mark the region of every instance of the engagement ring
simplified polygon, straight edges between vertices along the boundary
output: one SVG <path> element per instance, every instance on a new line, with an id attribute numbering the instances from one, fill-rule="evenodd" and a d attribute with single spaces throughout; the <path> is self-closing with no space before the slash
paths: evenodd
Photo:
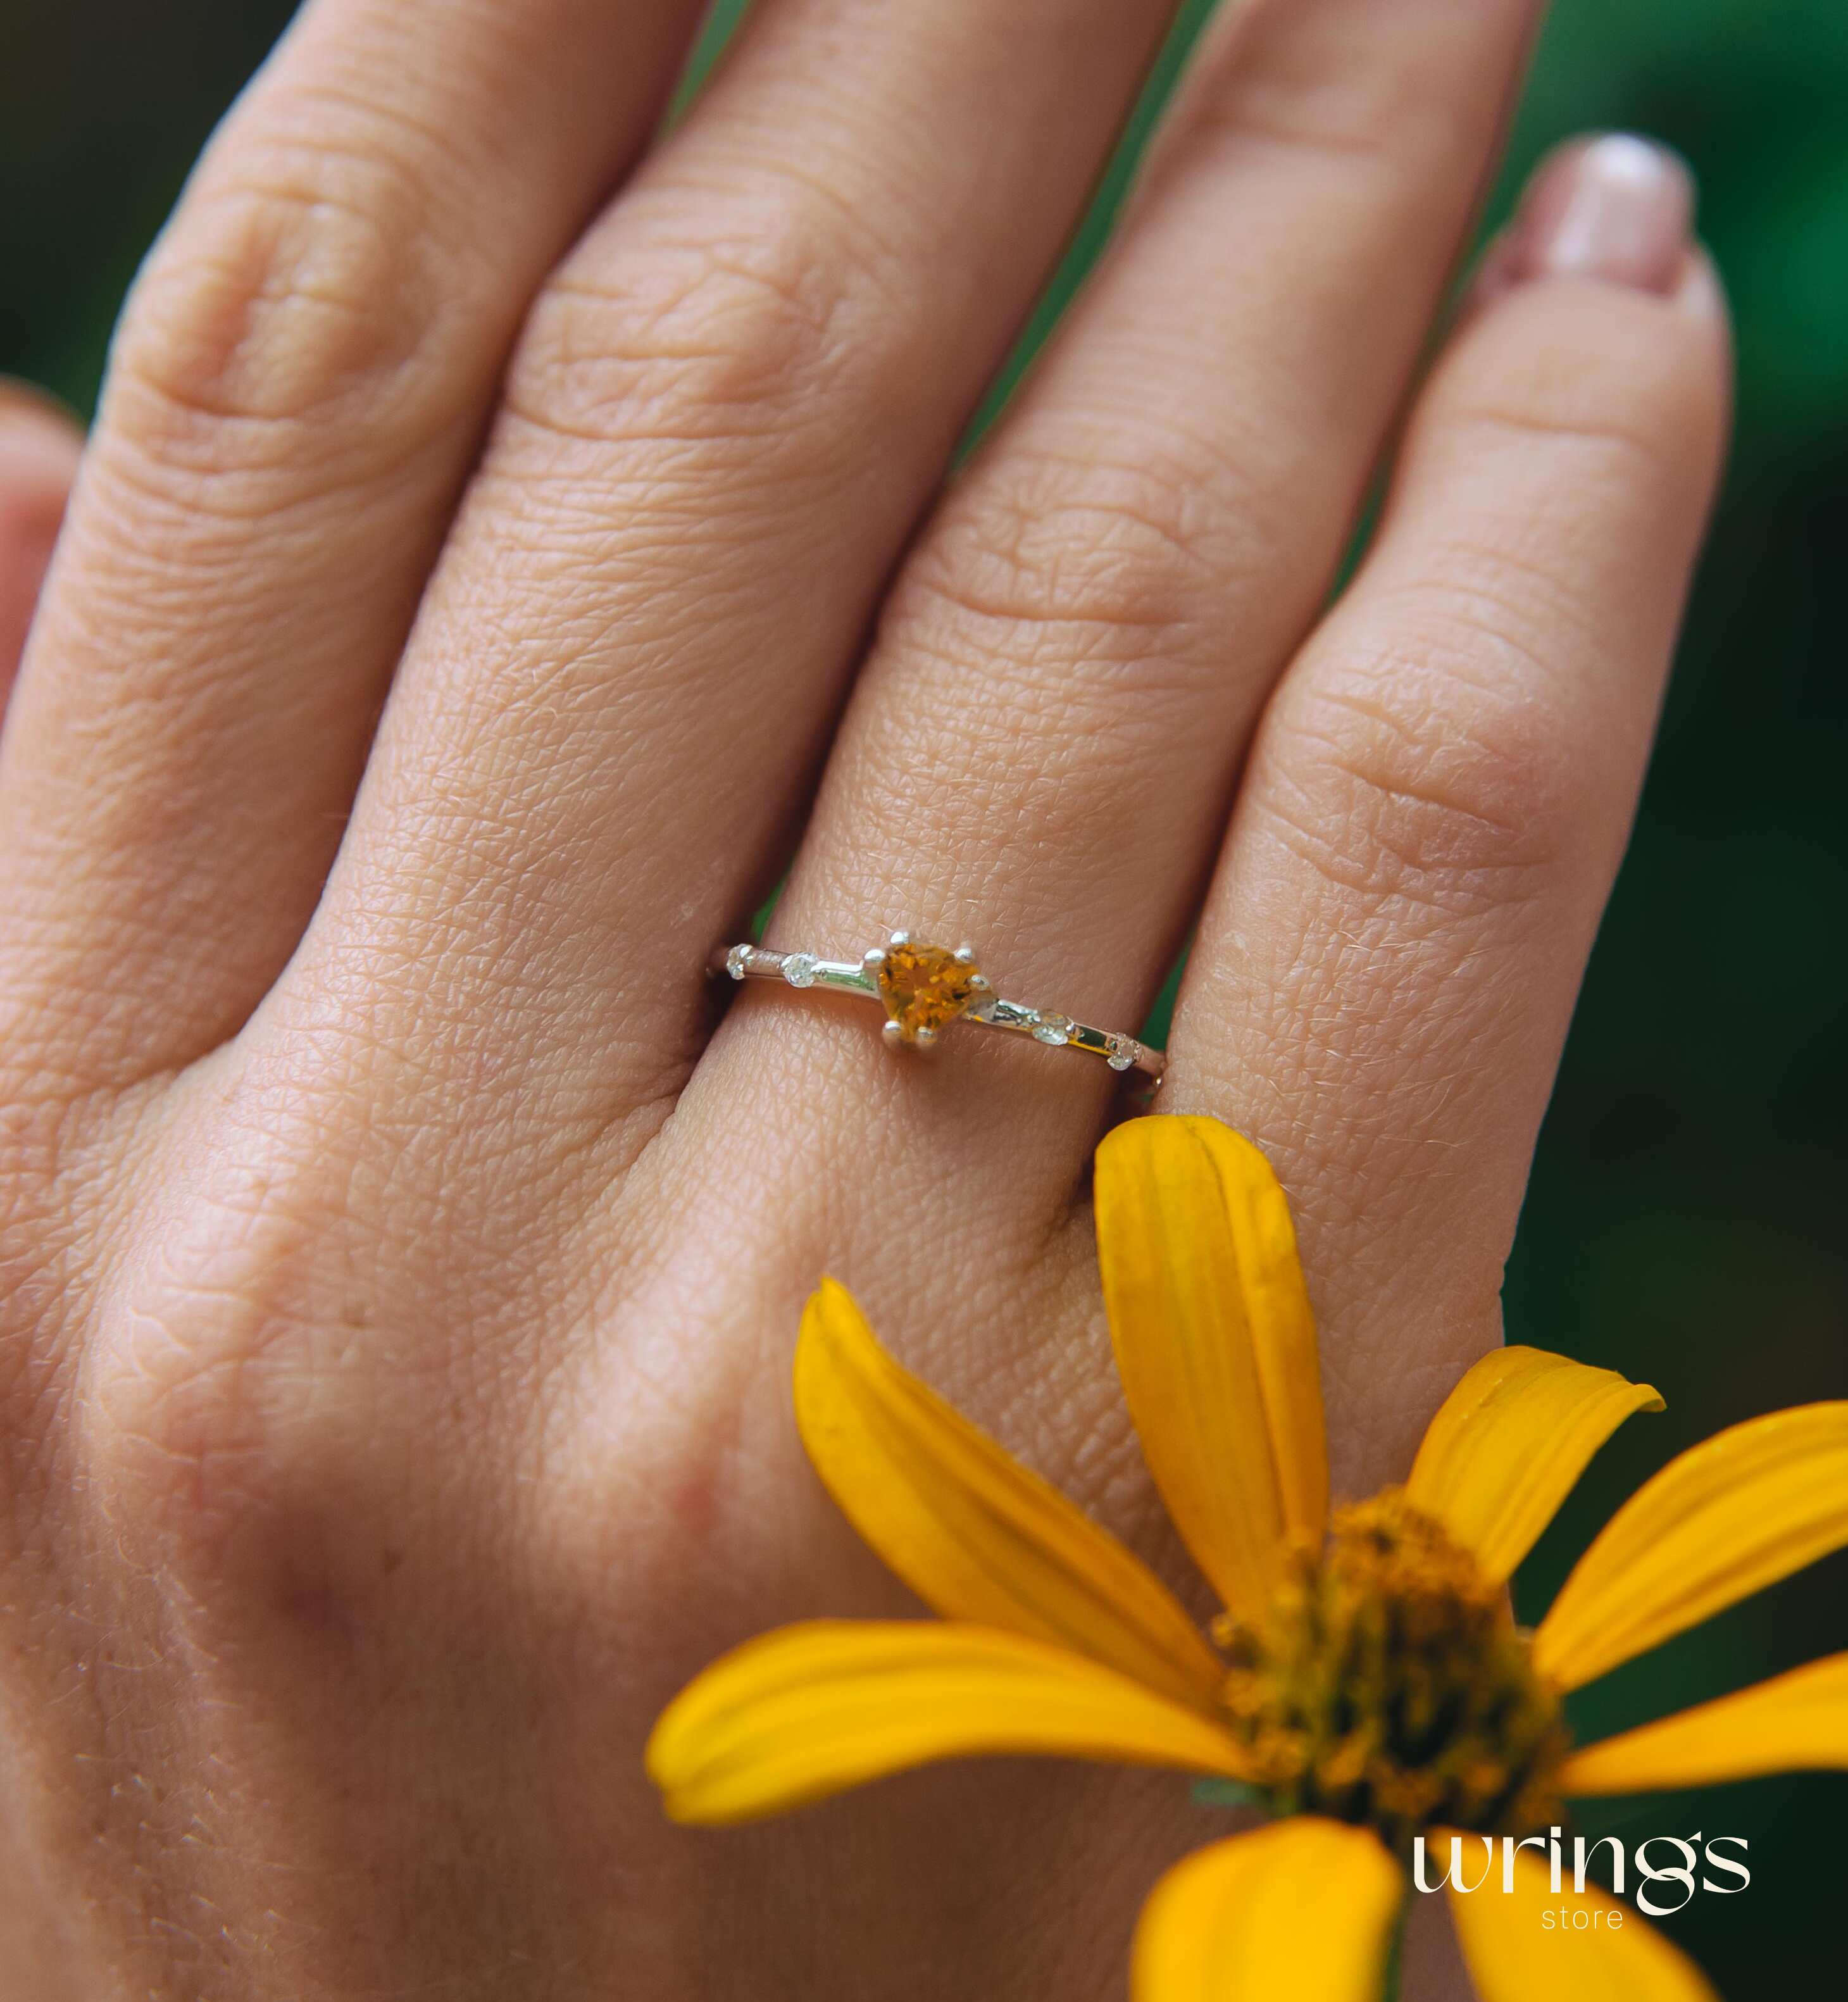
<path id="1" fill-rule="evenodd" d="M 1030 1007 L 999 998 L 978 966 L 973 949 L 966 944 L 954 950 L 919 942 L 902 930 L 856 961 L 832 961 L 806 951 L 776 952 L 744 943 L 721 949 L 713 956 L 712 971 L 741 982 L 748 978 L 777 979 L 797 989 L 818 989 L 877 1000 L 885 1010 L 884 1038 L 891 1045 L 930 1046 L 947 1026 L 960 1020 L 1029 1037 L 1046 1046 L 1073 1049 L 1101 1058 L 1115 1072 L 1137 1069 L 1159 1083 L 1164 1055 L 1128 1035 L 1090 1026 L 1058 1012 Z"/>

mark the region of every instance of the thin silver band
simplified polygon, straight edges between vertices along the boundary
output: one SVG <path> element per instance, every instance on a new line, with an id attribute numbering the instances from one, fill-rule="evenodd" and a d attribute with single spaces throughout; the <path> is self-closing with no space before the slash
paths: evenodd
<path id="1" fill-rule="evenodd" d="M 1083 1024 L 1055 1011 L 1036 1009 L 1002 999 L 985 990 L 956 1019 L 1030 1038 L 1046 1046 L 1072 1049 L 1101 1058 L 1114 1071 L 1139 1070 L 1157 1085 L 1166 1063 L 1163 1054 L 1125 1034 Z M 779 952 L 744 943 L 715 950 L 709 970 L 741 982 L 748 979 L 779 980 L 797 989 L 820 989 L 884 1003 L 876 973 L 877 951 L 861 961 L 831 961 L 807 952 Z"/>

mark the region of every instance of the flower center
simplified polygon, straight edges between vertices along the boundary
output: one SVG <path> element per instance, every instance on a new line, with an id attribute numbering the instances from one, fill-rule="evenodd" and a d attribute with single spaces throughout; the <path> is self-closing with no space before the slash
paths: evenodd
<path id="1" fill-rule="evenodd" d="M 941 947 L 908 941 L 887 947 L 876 975 L 878 990 L 891 1020 L 897 1024 L 905 1041 L 913 1040 L 920 1031 L 936 1031 L 964 1013 L 974 996 L 978 968 Z"/>
<path id="2" fill-rule="evenodd" d="M 1524 1833 L 1555 1818 L 1554 1779 L 1569 1742 L 1556 1692 L 1536 1674 L 1503 1591 L 1440 1526 L 1393 1489 L 1337 1512 L 1326 1552 L 1302 1555 L 1257 1621 L 1224 1615 L 1215 1631 L 1231 1660 L 1224 1700 L 1278 1809 L 1318 1813 L 1375 1826 L 1396 1850 L 1434 1823 L 1489 1834 Z"/>

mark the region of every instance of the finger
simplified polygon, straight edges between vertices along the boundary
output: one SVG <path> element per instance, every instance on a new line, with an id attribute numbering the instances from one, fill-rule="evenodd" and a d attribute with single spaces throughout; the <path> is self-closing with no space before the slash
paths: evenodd
<path id="1" fill-rule="evenodd" d="M 704 963 L 715 936 L 767 889 L 884 577 L 1076 217 L 1166 19 L 1166 0 L 1086 0 L 1055 8 L 966 0 L 898 9 L 866 0 L 781 0 L 758 15 L 709 95 L 570 260 L 535 313 L 511 374 L 506 410 L 398 679 L 350 842 L 297 983 L 351 996 L 355 952 L 369 968 L 361 1002 L 389 1043 L 457 1013 L 493 1018 L 500 1075 L 528 1076 L 520 1102 L 545 1131 L 671 1098 L 705 1024 Z"/>
<path id="2" fill-rule="evenodd" d="M 479 434 L 512 332 L 545 270 L 647 134 L 696 11 L 692 2 L 612 6 L 604 0 L 322 0 L 309 8 L 210 148 L 128 305 L 62 556 L 15 701 L 0 802 L 9 926 L 30 940 L 11 972 L 23 1011 L 48 1027 L 85 1021 L 97 1079 L 180 1063 L 235 1029 L 296 943 L 335 846 L 382 692 Z M 90 1002 L 79 1014 L 38 1004 L 75 985 Z"/>
<path id="3" fill-rule="evenodd" d="M 42 397 L 0 382 L 0 720 L 4 718 L 8 697 L 61 525 L 82 447 L 81 431 L 71 420 Z"/>
<path id="4" fill-rule="evenodd" d="M 1404 1474 L 1419 1425 L 1464 1365 L 1496 1337 L 1501 1274 L 1583 964 L 1628 832 L 1668 658 L 1721 453 L 1726 396 L 1724 312 L 1710 267 L 1686 246 L 1689 187 L 1679 163 L 1633 139 L 1611 138 L 1556 159 L 1537 184 L 1511 248 L 1512 280 L 1463 326 L 1417 410 L 1380 533 L 1357 581 L 1285 677 L 1258 740 L 1174 1023 L 1170 1105 L 1225 1116 L 1267 1146 L 1294 1201 L 1330 1363 L 1330 1436 L 1348 1449 L 1337 1481 L 1351 1491 Z"/>
<path id="5" fill-rule="evenodd" d="M 1206 60 L 1123 242 L 982 461 L 956 487 L 897 587 L 873 659 L 856 695 L 774 936 L 832 955 L 859 950 L 894 922 L 948 942 L 974 940 L 1002 994 L 1096 1024 L 1133 1031 L 1170 959 L 1209 867 L 1247 731 L 1271 682 L 1320 603 L 1489 161 L 1532 19 L 1522 0 L 1419 0 L 1383 10 L 1369 0 L 1313 0 L 1260 9 Z M 1094 1135 L 1109 1081 L 971 1038 L 957 1065 L 986 1061 L 985 1088 L 1003 1092 L 1016 1174 L 984 1200 L 1019 1217 L 1059 1198 Z M 789 1032 L 788 1006 L 766 997 L 742 1016 L 717 1090 L 772 1090 L 765 1050 Z M 851 1037 L 856 1097 L 882 1058 L 854 1023 L 812 1017 L 813 1034 L 832 1045 Z"/>

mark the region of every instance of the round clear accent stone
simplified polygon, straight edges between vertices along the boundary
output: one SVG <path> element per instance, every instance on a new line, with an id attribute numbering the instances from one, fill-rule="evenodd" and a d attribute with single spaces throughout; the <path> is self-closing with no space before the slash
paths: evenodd
<path id="1" fill-rule="evenodd" d="M 741 982 L 745 978 L 747 968 L 752 948 L 748 944 L 737 944 L 730 948 L 727 953 L 726 962 L 727 971 L 734 980 Z"/>
<path id="2" fill-rule="evenodd" d="M 815 955 L 806 953 L 797 953 L 786 956 L 782 966 L 783 976 L 789 985 L 798 988 L 806 988 L 812 985 L 816 975 L 818 963 Z"/>
<path id="3" fill-rule="evenodd" d="M 1039 1014 L 1031 1032 L 1034 1038 L 1046 1045 L 1056 1047 L 1067 1045 L 1073 1025 L 1072 1019 L 1060 1013 L 1041 1011 Z"/>
<path id="4" fill-rule="evenodd" d="M 1125 1038 L 1113 1034 L 1109 1038 L 1106 1061 L 1109 1067 L 1115 1071 L 1122 1072 L 1134 1067 L 1137 1059 L 1138 1046 Z"/>

